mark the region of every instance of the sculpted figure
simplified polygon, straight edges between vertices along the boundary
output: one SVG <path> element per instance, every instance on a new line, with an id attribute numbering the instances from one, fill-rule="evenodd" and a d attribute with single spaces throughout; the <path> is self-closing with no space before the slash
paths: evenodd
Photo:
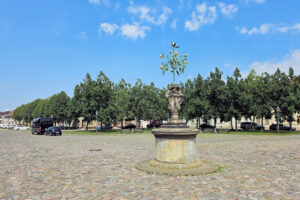
<path id="1" fill-rule="evenodd" d="M 169 89 L 166 93 L 165 96 L 168 101 L 168 107 L 171 113 L 170 123 L 179 123 L 178 114 L 179 110 L 180 112 L 183 96 L 182 92 L 179 90 L 179 86 L 176 84 L 171 84 L 170 86 L 169 84 Z"/>

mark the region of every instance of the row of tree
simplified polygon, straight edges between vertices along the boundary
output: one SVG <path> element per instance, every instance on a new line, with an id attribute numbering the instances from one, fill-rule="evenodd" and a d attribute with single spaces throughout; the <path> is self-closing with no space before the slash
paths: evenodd
<path id="1" fill-rule="evenodd" d="M 78 123 L 78 118 L 82 117 L 87 124 L 86 129 L 88 129 L 88 125 L 91 121 L 96 120 L 106 125 L 119 121 L 123 122 L 124 118 L 136 119 L 139 125 L 141 120 L 161 119 L 165 121 L 168 117 L 167 105 L 164 97 L 165 89 L 156 88 L 153 82 L 149 86 L 138 79 L 133 87 L 123 79 L 118 84 L 114 84 L 101 70 L 95 81 L 94 81 L 88 73 L 83 81 L 79 84 L 75 86 L 73 98 L 68 97 L 64 91 L 54 95 L 46 99 L 38 99 L 34 101 L 16 108 L 13 114 L 13 118 L 19 121 L 30 123 L 34 117 L 52 117 L 56 123 L 69 123 L 69 126 L 72 121 L 74 125 Z"/>
<path id="2" fill-rule="evenodd" d="M 293 69 L 290 67 L 288 75 L 278 69 L 274 74 L 264 73 L 259 77 L 253 69 L 246 78 L 241 78 L 240 70 L 236 68 L 232 77 L 228 76 L 226 82 L 222 78 L 222 73 L 217 67 L 204 81 L 200 74 L 193 80 L 188 80 L 185 84 L 181 83 L 184 93 L 184 97 L 182 113 L 182 117 L 188 120 L 197 118 L 199 124 L 202 117 L 205 121 L 213 118 L 215 127 L 217 118 L 223 121 L 231 121 L 231 128 L 233 129 L 232 119 L 235 119 L 235 129 L 237 129 L 237 121 L 243 117 L 254 120 L 259 117 L 263 126 L 264 119 L 269 119 L 275 114 L 277 121 L 277 131 L 279 128 L 279 122 L 286 121 L 291 125 L 294 120 L 294 114 L 300 111 L 300 76 L 295 76 Z"/>
<path id="3" fill-rule="evenodd" d="M 184 83 L 179 83 L 184 95 L 180 118 L 187 120 L 197 119 L 197 127 L 201 123 L 200 118 L 205 122 L 213 118 L 215 126 L 218 118 L 222 121 L 231 121 L 231 126 L 233 130 L 232 118 L 236 121 L 235 127 L 237 130 L 237 121 L 243 117 L 254 120 L 260 118 L 263 126 L 263 119 L 270 119 L 272 115 L 276 114 L 278 121 L 287 121 L 291 124 L 294 120 L 294 114 L 300 111 L 300 76 L 295 76 L 292 67 L 287 75 L 278 69 L 274 74 L 263 73 L 259 77 L 253 69 L 245 79 L 241 77 L 240 71 L 237 67 L 232 76 L 228 76 L 226 82 L 222 77 L 222 73 L 217 67 L 205 80 L 200 74 L 195 78 Z M 30 103 L 22 105 L 15 110 L 13 116 L 15 120 L 29 122 L 35 117 L 51 117 L 57 122 L 61 122 L 77 124 L 80 116 L 87 122 L 87 129 L 89 123 L 94 120 L 98 120 L 103 124 L 110 124 L 117 121 L 123 121 L 124 118 L 134 118 L 139 122 L 143 120 L 160 119 L 165 121 L 168 117 L 168 112 L 167 103 L 164 96 L 166 89 L 162 89 L 155 87 L 154 82 L 148 85 L 138 79 L 133 86 L 128 83 L 123 79 L 115 85 L 101 70 L 96 79 L 94 81 L 88 73 L 83 81 L 75 87 L 72 99 L 63 91 L 46 99 L 38 99 Z"/>

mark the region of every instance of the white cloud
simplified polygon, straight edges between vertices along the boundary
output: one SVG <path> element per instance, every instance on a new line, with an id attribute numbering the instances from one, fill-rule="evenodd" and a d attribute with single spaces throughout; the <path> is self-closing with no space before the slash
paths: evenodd
<path id="1" fill-rule="evenodd" d="M 87 33 L 85 32 L 81 32 L 78 37 L 82 39 L 87 39 Z"/>
<path id="2" fill-rule="evenodd" d="M 118 30 L 118 26 L 115 24 L 104 23 L 100 24 L 98 31 L 100 35 L 102 31 L 107 33 L 111 35 L 116 31 L 117 28 Z"/>
<path id="3" fill-rule="evenodd" d="M 232 4 L 230 4 L 226 5 L 225 3 L 221 2 L 217 4 L 219 5 L 222 15 L 223 13 L 226 16 L 230 17 L 238 11 L 238 7 L 236 5 Z"/>
<path id="4" fill-rule="evenodd" d="M 300 23 L 292 26 L 286 26 L 273 24 L 267 23 L 268 24 L 263 24 L 259 26 L 261 27 L 255 27 L 248 29 L 246 27 L 238 28 L 241 34 L 253 35 L 254 34 L 263 34 L 263 35 L 273 32 L 271 33 L 279 32 L 284 33 L 289 31 L 293 31 L 295 32 L 300 31 Z"/>
<path id="5" fill-rule="evenodd" d="M 100 5 L 102 3 L 98 0 L 89 0 L 89 3 L 97 5 Z"/>
<path id="6" fill-rule="evenodd" d="M 266 0 L 245 0 L 247 4 L 252 3 L 261 4 L 266 2 Z"/>
<path id="7" fill-rule="evenodd" d="M 114 4 L 115 9 L 118 10 L 120 9 L 120 4 L 121 3 L 117 2 Z"/>
<path id="8" fill-rule="evenodd" d="M 295 50 L 280 60 L 279 61 L 275 61 L 257 62 L 253 62 L 250 66 L 250 68 L 252 68 L 259 74 L 264 73 L 262 72 L 274 73 L 277 69 L 278 68 L 282 71 L 286 72 L 287 73 L 289 69 L 289 67 L 292 67 L 293 68 L 295 73 L 298 74 L 300 73 L 300 49 L 296 49 L 298 50 Z"/>
<path id="9" fill-rule="evenodd" d="M 248 30 L 244 27 L 240 29 L 240 33 L 244 34 L 248 33 Z"/>
<path id="10" fill-rule="evenodd" d="M 101 5 L 102 3 L 107 6 L 110 4 L 110 0 L 89 0 L 89 3 L 96 5 Z"/>
<path id="11" fill-rule="evenodd" d="M 296 24 L 292 26 L 281 26 L 277 27 L 277 31 L 284 33 L 284 32 L 293 31 L 300 31 L 300 23 L 299 23 L 297 24 Z"/>
<path id="12" fill-rule="evenodd" d="M 150 30 L 150 27 L 146 26 L 141 26 L 137 23 L 129 24 L 128 23 L 126 24 L 121 26 L 120 28 L 122 35 L 123 35 L 130 38 L 135 39 L 139 38 L 143 38 L 147 35 L 144 33 L 148 30 Z"/>
<path id="13" fill-rule="evenodd" d="M 196 7 L 196 11 L 192 12 L 192 19 L 185 22 L 185 28 L 189 30 L 190 31 L 195 31 L 199 29 L 202 25 L 210 24 L 214 22 L 217 18 L 217 15 L 216 6 L 208 6 L 206 2 L 201 3 L 203 4 L 198 4 Z"/>
<path id="14" fill-rule="evenodd" d="M 265 2 L 267 0 L 253 0 L 255 3 L 260 4 Z"/>
<path id="15" fill-rule="evenodd" d="M 177 19 L 174 19 L 171 24 L 170 26 L 172 29 L 176 29 L 177 23 Z"/>
<path id="16" fill-rule="evenodd" d="M 98 31 L 100 36 L 102 32 L 104 32 L 110 35 L 112 35 L 115 33 L 113 32 L 120 31 L 121 33 L 121 35 L 134 39 L 143 38 L 146 36 L 146 31 L 151 29 L 147 26 L 142 26 L 139 24 L 135 22 L 131 23 L 133 24 L 129 24 L 127 23 L 121 26 L 115 25 L 117 24 L 104 23 L 100 24 Z"/>
<path id="17" fill-rule="evenodd" d="M 131 1 L 131 6 L 127 8 L 129 13 L 139 15 L 139 18 L 142 20 L 146 21 L 155 25 L 161 25 L 165 24 L 168 19 L 168 17 L 172 12 L 173 11 L 169 8 L 165 6 L 163 7 L 162 12 L 160 15 L 155 17 L 154 14 L 157 11 L 154 9 L 150 9 L 149 7 L 145 6 L 134 6 L 132 2 Z"/>

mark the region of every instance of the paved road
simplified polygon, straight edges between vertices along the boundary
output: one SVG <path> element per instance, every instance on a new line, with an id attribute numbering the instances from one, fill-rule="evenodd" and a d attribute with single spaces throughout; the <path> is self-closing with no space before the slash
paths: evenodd
<path id="1" fill-rule="evenodd" d="M 150 134 L 98 136 L 66 135 L 54 137 L 32 135 L 28 132 L 0 130 L 0 199 L 146 199 L 273 199 L 300 199 L 300 135 L 288 136 L 245 136 L 223 135 L 199 135 L 197 141 L 198 159 L 210 160 L 224 166 L 223 172 L 203 176 L 183 177 L 171 177 L 146 174 L 135 169 L 134 164 L 139 161 L 152 158 L 154 149 L 154 137 Z"/>

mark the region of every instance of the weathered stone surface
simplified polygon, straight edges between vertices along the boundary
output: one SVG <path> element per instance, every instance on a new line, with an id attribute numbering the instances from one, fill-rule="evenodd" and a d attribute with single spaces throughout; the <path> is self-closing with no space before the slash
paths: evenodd
<path id="1" fill-rule="evenodd" d="M 176 124 L 180 123 L 178 116 L 179 111 L 180 111 L 183 97 L 183 93 L 180 90 L 178 85 L 176 84 L 170 84 L 168 89 L 165 95 L 166 98 L 168 102 L 168 107 L 170 111 L 171 115 L 170 118 L 170 123 L 172 123 Z"/>
<path id="2" fill-rule="evenodd" d="M 168 107 L 171 114 L 170 119 L 170 123 L 164 125 L 160 128 L 152 130 L 152 134 L 155 136 L 155 160 L 147 161 L 142 161 L 137 164 L 137 169 L 150 173 L 162 174 L 179 175 L 190 175 L 203 174 L 208 170 L 202 170 L 208 166 L 205 162 L 205 167 L 197 162 L 196 137 L 199 131 L 195 129 L 190 128 L 186 125 L 180 122 L 178 118 L 178 112 L 180 111 L 183 95 L 179 88 L 178 84 L 170 84 L 168 90 L 165 95 L 168 101 Z M 182 164 L 189 167 L 189 169 L 182 169 Z M 213 168 L 207 172 L 217 171 Z M 195 169 L 191 169 L 192 166 Z"/>
<path id="3" fill-rule="evenodd" d="M 93 136 L 95 135 L 65 135 L 57 137 L 47 137 L 40 135 L 32 135 L 28 132 L 0 130 L 0 199 L 73 199 L 77 200 L 88 199 L 202 199 L 270 199 L 274 200 L 285 199 L 300 199 L 300 135 L 284 136 L 263 136 L 212 134 L 198 134 L 197 139 L 198 160 L 207 160 L 222 166 L 221 172 L 196 176 L 164 176 L 146 173 L 135 169 L 133 165 L 142 160 L 153 158 L 155 148 L 153 134 L 134 134 Z M 89 151 L 93 149 L 101 149 L 101 151 Z"/>
<path id="4" fill-rule="evenodd" d="M 196 136 L 195 136 L 191 138 L 186 138 L 182 139 L 178 138 L 156 138 L 155 141 L 155 158 L 157 161 L 170 163 L 181 164 L 189 163 L 197 161 L 196 142 Z"/>
<path id="5" fill-rule="evenodd" d="M 196 136 L 199 131 L 195 129 L 189 128 L 159 128 L 152 131 L 155 137 L 155 154 L 154 156 L 157 161 L 177 164 L 179 163 L 183 164 L 185 163 L 189 163 L 197 161 L 196 140 Z"/>
<path id="6" fill-rule="evenodd" d="M 140 161 L 142 162 L 137 163 L 136 168 L 140 170 L 150 174 L 154 173 L 160 175 L 182 176 L 191 176 L 202 175 L 206 174 L 213 173 L 220 171 L 220 167 L 217 165 L 211 162 L 205 161 L 197 161 L 185 164 L 166 163 L 152 159 L 153 160 Z"/>

